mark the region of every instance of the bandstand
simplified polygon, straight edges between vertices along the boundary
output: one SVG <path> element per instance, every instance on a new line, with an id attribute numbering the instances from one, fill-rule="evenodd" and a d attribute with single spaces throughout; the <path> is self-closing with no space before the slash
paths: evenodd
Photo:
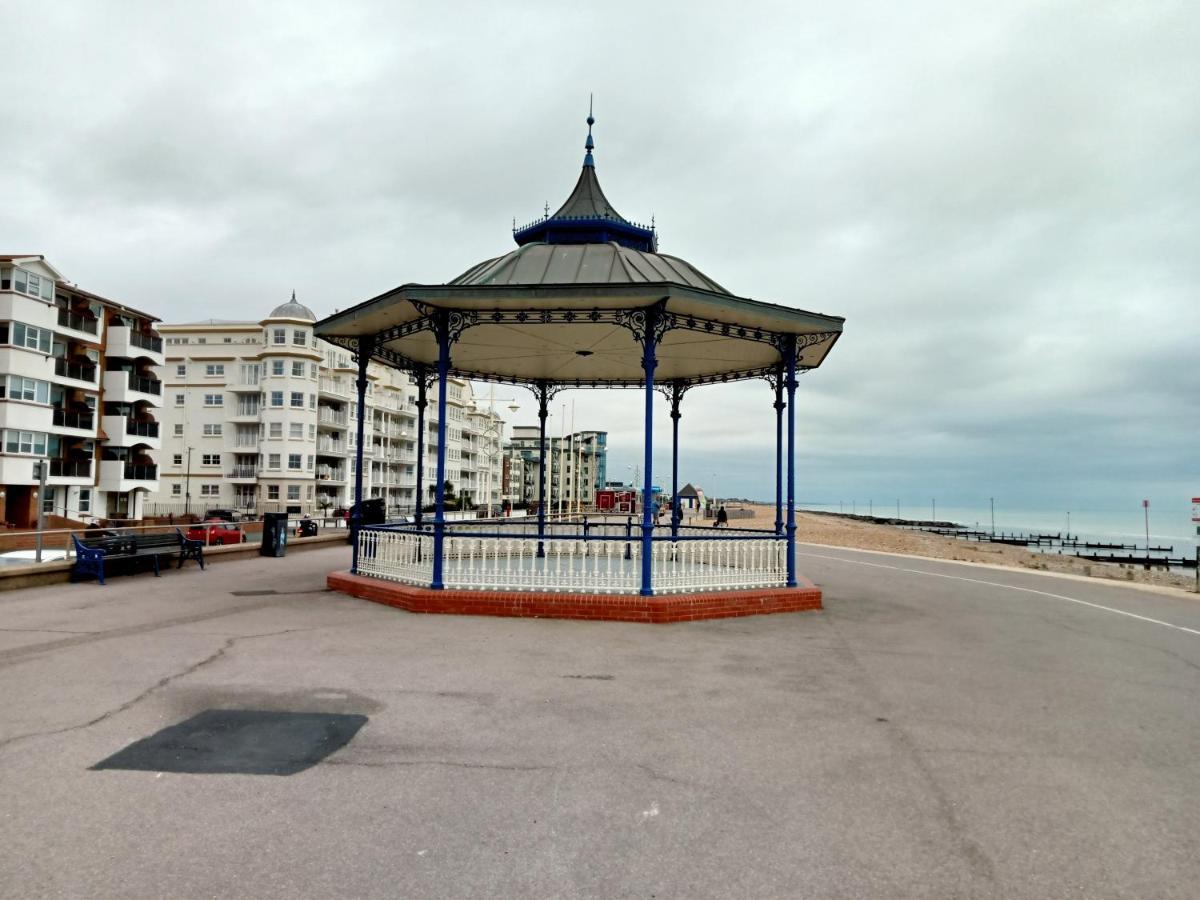
<path id="1" fill-rule="evenodd" d="M 583 168 L 573 192 L 559 210 L 512 232 L 517 249 L 477 265 L 445 285 L 406 284 L 317 323 L 316 334 L 353 352 L 359 366 L 355 498 L 361 501 L 364 443 L 364 402 L 370 361 L 409 371 L 418 385 L 417 498 L 424 496 L 428 393 L 437 390 L 436 506 L 431 522 L 418 511 L 412 523 L 369 527 L 352 520 L 352 568 L 328 577 L 333 589 L 415 611 L 662 621 L 820 608 L 820 591 L 797 574 L 795 563 L 795 400 L 798 373 L 820 366 L 841 333 L 844 319 L 738 297 L 680 258 L 658 253 L 656 230 L 620 217 L 600 189 L 594 164 L 593 119 L 589 114 Z M 678 428 L 685 393 L 697 387 L 757 379 L 768 382 L 775 415 L 775 520 L 773 528 L 684 527 L 678 516 Z M 540 427 L 540 490 L 537 518 L 445 521 L 447 376 L 527 386 L 537 398 Z M 545 500 L 546 422 L 550 400 L 558 391 L 579 388 L 641 389 L 644 398 L 645 434 L 641 520 L 598 516 L 548 521 Z M 671 519 L 669 525 L 656 525 L 652 501 L 654 392 L 665 394 L 673 422 Z"/>

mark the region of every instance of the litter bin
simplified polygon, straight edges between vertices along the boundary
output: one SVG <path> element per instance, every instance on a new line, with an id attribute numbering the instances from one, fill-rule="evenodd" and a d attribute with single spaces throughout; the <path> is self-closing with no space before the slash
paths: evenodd
<path id="1" fill-rule="evenodd" d="M 352 506 L 350 510 L 348 543 L 353 544 L 356 538 L 358 526 L 367 526 L 384 524 L 386 520 L 386 502 L 384 498 L 369 498 L 362 501 L 360 505 Z M 361 506 L 361 519 L 356 522 L 355 516 Z"/>
<path id="2" fill-rule="evenodd" d="M 318 524 L 315 520 L 309 519 L 303 519 L 299 522 L 298 531 L 299 537 L 311 537 L 318 535 Z"/>
<path id="3" fill-rule="evenodd" d="M 286 513 L 265 513 L 264 517 L 260 555 L 271 557 L 282 557 L 286 556 L 287 531 L 288 527 L 287 523 L 288 517 Z"/>

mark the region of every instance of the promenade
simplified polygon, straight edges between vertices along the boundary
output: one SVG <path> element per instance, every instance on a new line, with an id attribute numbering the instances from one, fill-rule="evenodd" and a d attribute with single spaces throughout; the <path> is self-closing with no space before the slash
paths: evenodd
<path id="1" fill-rule="evenodd" d="M 825 611 L 666 625 L 414 615 L 326 591 L 325 574 L 350 563 L 347 546 L 179 572 L 0 593 L 0 897 L 840 897 L 1193 898 L 1200 868 L 1200 601 L 1183 594 L 801 544 L 798 567 L 825 590 Z M 302 771 L 288 776 L 90 769 L 134 742 L 209 710 L 328 713 L 367 717 L 349 743 Z"/>

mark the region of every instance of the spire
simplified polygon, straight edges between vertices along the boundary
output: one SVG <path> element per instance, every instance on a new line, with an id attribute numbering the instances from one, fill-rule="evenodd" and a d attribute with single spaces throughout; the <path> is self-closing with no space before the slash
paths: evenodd
<path id="1" fill-rule="evenodd" d="M 589 114 L 586 120 L 588 127 L 588 132 L 585 144 L 585 151 L 584 166 L 594 168 L 594 160 L 592 154 L 594 147 L 593 137 L 591 129 L 595 121 L 593 115 L 593 103 L 594 95 L 589 95 Z"/>
<path id="2" fill-rule="evenodd" d="M 296 301 L 296 292 L 294 288 L 293 287 L 291 298 L 291 302 L 295 303 Z"/>

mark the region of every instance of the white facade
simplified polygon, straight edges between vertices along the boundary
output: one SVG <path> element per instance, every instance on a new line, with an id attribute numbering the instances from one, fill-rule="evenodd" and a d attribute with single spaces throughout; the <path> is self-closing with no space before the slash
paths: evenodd
<path id="1" fill-rule="evenodd" d="M 46 514 L 78 521 L 95 519 L 134 520 L 142 518 L 144 495 L 157 489 L 158 411 L 162 404 L 161 385 L 154 376 L 153 366 L 163 362 L 161 341 L 154 329 L 155 318 L 72 286 L 42 256 L 0 256 L 0 454 L 0 487 L 4 520 L 20 528 L 35 525 L 39 503 Z M 41 458 L 47 461 L 46 490 L 41 493 L 34 463 Z"/>
<path id="2" fill-rule="evenodd" d="M 313 313 L 294 301 L 281 306 L 260 322 L 207 322 L 160 326 L 165 339 L 163 468 L 160 491 L 149 500 L 154 514 L 204 513 L 208 509 L 230 509 L 242 513 L 278 511 L 319 516 L 347 508 L 353 501 L 357 418 L 356 365 L 348 352 L 313 336 Z M 364 431 L 363 497 L 383 497 L 392 515 L 410 513 L 416 502 L 417 386 L 408 373 L 372 364 L 369 374 Z M 503 419 L 477 407 L 470 383 L 453 378 L 448 384 L 447 477 L 458 496 L 465 492 L 475 504 L 484 505 L 488 491 L 499 504 Z M 436 386 L 428 392 L 425 480 L 428 503 L 436 480 Z"/>

